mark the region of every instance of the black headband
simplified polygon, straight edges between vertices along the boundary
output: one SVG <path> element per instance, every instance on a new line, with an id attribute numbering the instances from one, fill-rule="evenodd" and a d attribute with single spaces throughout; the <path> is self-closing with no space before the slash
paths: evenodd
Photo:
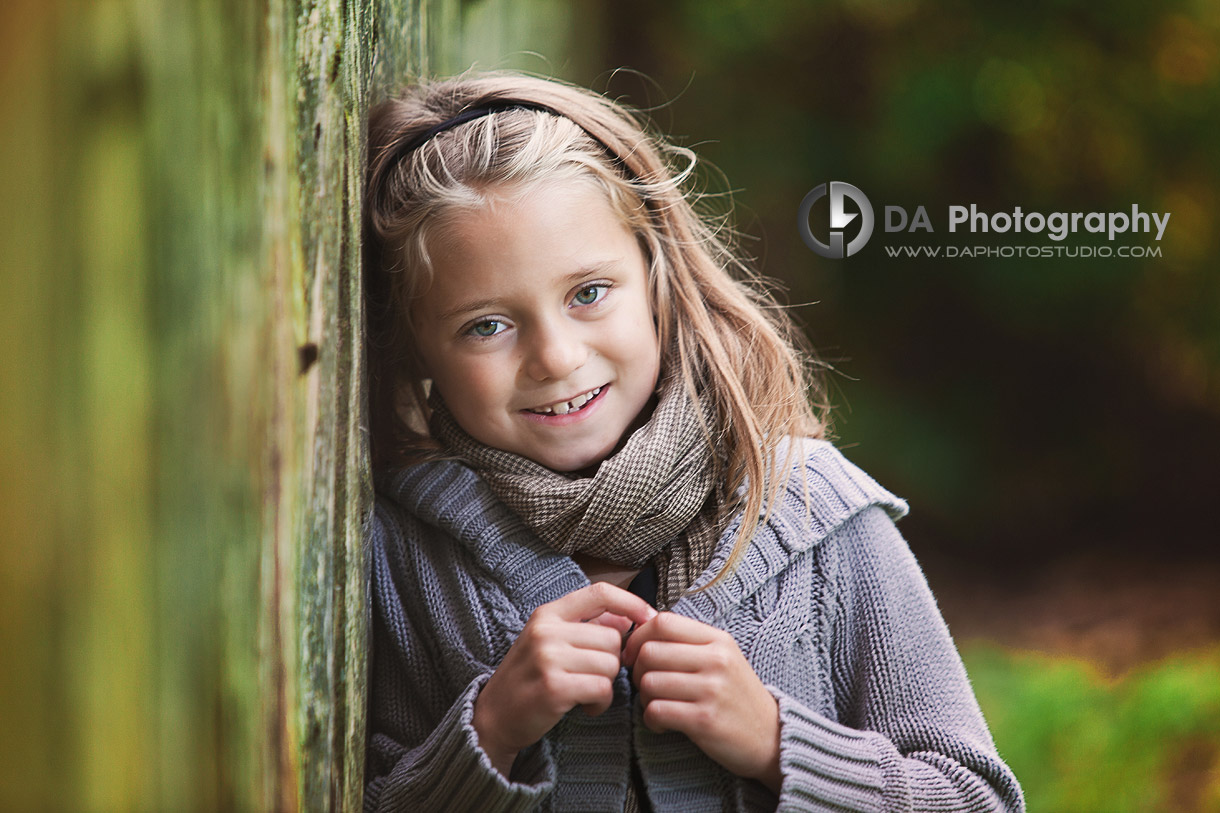
<path id="1" fill-rule="evenodd" d="M 453 117 L 436 125 L 399 146 L 388 166 L 393 166 L 437 135 L 467 122 L 484 117 L 492 113 L 510 110 L 526 110 L 547 113 L 553 115 L 560 115 L 546 106 L 530 102 L 507 99 L 489 102 L 483 105 L 465 109 Z"/>

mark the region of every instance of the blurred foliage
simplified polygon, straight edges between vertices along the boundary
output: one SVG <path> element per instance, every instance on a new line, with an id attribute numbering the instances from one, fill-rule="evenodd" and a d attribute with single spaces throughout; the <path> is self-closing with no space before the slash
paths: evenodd
<path id="1" fill-rule="evenodd" d="M 1008 651 L 984 644 L 962 646 L 962 653 L 999 750 L 1023 784 L 1029 810 L 1044 813 L 1080 813 L 1085 810 L 1112 813 L 1203 813 L 1220 811 L 1220 648 L 1187 653 L 1142 667 L 1118 679 L 1108 679 L 1082 660 Z"/>
<path id="2" fill-rule="evenodd" d="M 1220 175 L 1220 5 L 1202 0 L 1094 4 L 1073 0 L 1038 0 L 1019 4 L 872 0 L 646 3 L 628 0 L 608 22 L 605 64 L 638 68 L 655 83 L 649 87 L 622 74 L 583 77 L 652 110 L 659 125 L 691 143 L 724 173 L 735 192 L 739 223 L 766 274 L 778 278 L 799 310 L 816 347 L 842 371 L 834 380 L 838 436 L 860 463 L 914 504 L 907 532 L 960 557 L 1036 559 L 1069 548 L 1131 546 L 1153 537 L 1176 550 L 1206 550 L 1215 534 L 1194 512 L 1167 509 L 1208 500 L 1220 451 L 1220 250 L 1216 229 Z M 881 245 L 1054 245 L 1045 235 L 949 234 L 946 207 L 973 203 L 986 211 L 1131 211 L 1172 212 L 1159 259 L 899 259 L 886 257 Z M 806 249 L 795 230 L 795 213 L 804 193 L 825 180 L 848 180 L 869 194 L 879 223 L 864 251 L 846 260 L 823 260 Z M 881 234 L 883 205 L 926 206 L 936 233 Z M 1097 246 L 1097 235 L 1081 234 L 1065 243 Z M 1131 244 L 1156 244 L 1145 234 Z"/>

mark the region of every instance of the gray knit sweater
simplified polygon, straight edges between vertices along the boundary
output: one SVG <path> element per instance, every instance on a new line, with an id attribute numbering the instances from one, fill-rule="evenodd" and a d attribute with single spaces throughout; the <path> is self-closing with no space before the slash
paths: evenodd
<path id="1" fill-rule="evenodd" d="M 780 707 L 782 784 L 779 799 L 761 784 L 734 776 L 707 757 L 682 733 L 653 734 L 644 726 L 625 671 L 620 672 L 611 709 L 596 718 L 572 710 L 538 744 L 520 753 L 508 779 L 499 774 L 479 746 L 471 723 L 475 696 L 536 608 L 589 583 L 576 563 L 542 545 L 469 468 L 451 461 L 411 467 L 383 480 L 367 534 L 372 556 L 373 644 L 365 809 L 405 811 L 622 811 L 630 770 L 629 737 L 633 742 L 654 811 L 782 810 L 935 811 L 1024 810 L 1017 780 L 998 755 L 956 650 L 920 570 L 893 522 L 907 507 L 823 441 L 805 441 L 803 463 L 733 574 L 713 587 L 681 598 L 674 611 L 729 631 Z M 726 529 L 704 581 L 720 570 L 731 546 L 735 524 Z M 809 512 L 801 476 L 808 482 Z"/>

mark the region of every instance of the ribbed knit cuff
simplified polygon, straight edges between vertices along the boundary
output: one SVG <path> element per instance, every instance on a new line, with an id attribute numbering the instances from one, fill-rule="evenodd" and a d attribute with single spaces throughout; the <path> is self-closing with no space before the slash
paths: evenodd
<path id="1" fill-rule="evenodd" d="M 881 736 L 848 728 L 812 711 L 773 686 L 767 686 L 778 701 L 780 716 L 780 761 L 782 777 L 779 811 L 819 809 L 819 805 L 841 810 L 866 811 L 882 811 L 890 808 L 885 797 L 883 762 L 886 758 Z"/>
<path id="2" fill-rule="evenodd" d="M 543 780 L 532 784 L 513 783 L 498 772 L 478 743 L 477 733 L 472 725 L 474 702 L 489 676 L 484 674 L 472 682 L 450 708 L 427 740 L 405 757 L 383 788 L 380 810 L 407 810 L 486 811 L 490 813 L 512 813 L 531 810 L 553 789 L 555 778 L 554 763 L 545 742 L 533 759 L 535 775 L 542 772 Z"/>

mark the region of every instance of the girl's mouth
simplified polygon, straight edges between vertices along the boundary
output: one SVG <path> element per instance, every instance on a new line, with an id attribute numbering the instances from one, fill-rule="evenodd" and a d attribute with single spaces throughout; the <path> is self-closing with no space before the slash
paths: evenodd
<path id="1" fill-rule="evenodd" d="M 580 394 L 566 401 L 557 402 L 546 406 L 526 409 L 522 411 L 528 414 L 549 417 L 566 415 L 571 413 L 583 411 L 596 401 L 610 385 L 606 384 Z"/>

